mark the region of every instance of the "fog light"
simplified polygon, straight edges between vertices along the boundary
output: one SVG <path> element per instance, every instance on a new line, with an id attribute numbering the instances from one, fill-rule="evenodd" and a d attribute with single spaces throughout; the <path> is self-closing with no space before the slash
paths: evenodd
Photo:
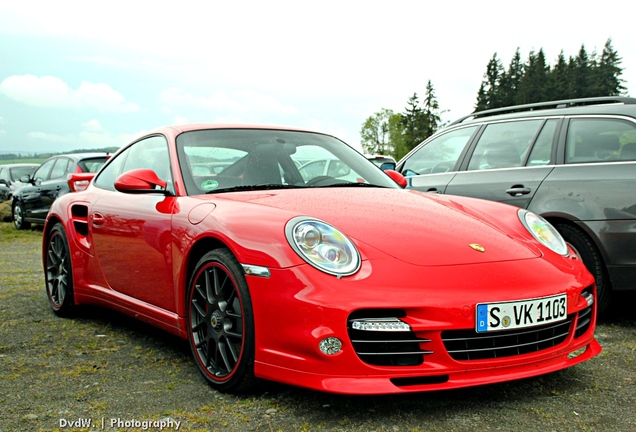
<path id="1" fill-rule="evenodd" d="M 338 338 L 332 337 L 327 337 L 319 342 L 319 349 L 325 354 L 330 355 L 334 355 L 341 351 L 342 347 L 342 342 Z"/>
<path id="2" fill-rule="evenodd" d="M 410 325 L 396 318 L 377 318 L 373 319 L 358 319 L 351 321 L 352 329 L 367 331 L 402 331 L 407 332 L 411 331 Z"/>
<path id="3" fill-rule="evenodd" d="M 582 295 L 582 297 L 586 300 L 588 307 L 592 305 L 594 302 L 594 296 L 589 292 L 584 292 Z"/>

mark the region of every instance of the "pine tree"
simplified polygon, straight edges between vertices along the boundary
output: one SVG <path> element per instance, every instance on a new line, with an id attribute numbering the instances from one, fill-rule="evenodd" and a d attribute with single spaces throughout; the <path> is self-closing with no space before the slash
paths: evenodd
<path id="1" fill-rule="evenodd" d="M 589 57 L 585 48 L 582 44 L 578 54 L 570 63 L 572 72 L 572 81 L 573 89 L 572 96 L 575 98 L 584 98 L 589 96 L 593 93 L 590 91 L 591 77 L 589 62 Z"/>
<path id="2" fill-rule="evenodd" d="M 622 70 L 620 66 L 622 60 L 612 47 L 611 39 L 608 39 L 600 56 L 594 51 L 590 55 L 582 44 L 577 56 L 566 58 L 562 50 L 553 69 L 547 64 L 543 48 L 537 53 L 531 51 L 526 63 L 521 63 L 518 47 L 507 71 L 503 71 L 496 52 L 488 63 L 484 79 L 480 85 L 475 106 L 476 111 L 512 105 L 554 100 L 603 96 L 616 96 L 625 94 L 626 88 L 621 78 Z"/>
<path id="3" fill-rule="evenodd" d="M 404 128 L 403 134 L 405 147 L 409 150 L 411 150 L 426 138 L 426 117 L 424 112 L 419 105 L 419 99 L 416 92 L 407 100 L 407 106 L 404 113 L 402 115 L 402 121 Z"/>
<path id="4" fill-rule="evenodd" d="M 524 66 L 522 62 L 519 48 L 518 47 L 509 65 L 507 72 L 502 76 L 499 93 L 500 106 L 508 106 L 516 104 L 516 95 L 518 94 L 524 74 Z"/>
<path id="5" fill-rule="evenodd" d="M 625 93 L 626 88 L 623 85 L 623 80 L 618 77 L 622 74 L 622 68 L 619 67 L 622 61 L 617 52 L 612 48 L 611 37 L 606 42 L 595 72 L 595 94 L 598 96 L 617 96 Z"/>
<path id="6" fill-rule="evenodd" d="M 477 100 L 474 109 L 475 112 L 480 111 L 486 110 L 487 108 L 487 101 L 485 88 L 485 84 L 482 80 L 482 82 L 478 91 Z"/>
<path id="7" fill-rule="evenodd" d="M 441 123 L 441 114 L 439 108 L 439 104 L 436 98 L 434 88 L 432 82 L 429 80 L 426 87 L 425 97 L 423 105 L 423 111 L 425 118 L 424 139 L 428 138 L 436 132 Z"/>
<path id="8" fill-rule="evenodd" d="M 557 58 L 557 62 L 554 67 L 549 71 L 548 99 L 557 100 L 567 99 L 572 97 L 571 81 L 570 76 L 570 71 L 565 57 L 562 50 Z"/>
<path id="9" fill-rule="evenodd" d="M 520 83 L 519 93 L 517 93 L 516 104 L 525 104 L 543 101 L 548 99 L 547 95 L 548 85 L 548 73 L 549 69 L 546 64 L 545 57 L 542 48 L 538 53 L 530 52 L 525 68 L 523 77 Z"/>
<path id="10" fill-rule="evenodd" d="M 504 70 L 500 60 L 497 57 L 497 53 L 495 53 L 488 63 L 486 72 L 480 88 L 480 92 L 478 96 L 482 98 L 477 100 L 477 106 L 480 110 L 501 107 L 501 98 L 499 92 L 499 87 L 504 74 Z"/>

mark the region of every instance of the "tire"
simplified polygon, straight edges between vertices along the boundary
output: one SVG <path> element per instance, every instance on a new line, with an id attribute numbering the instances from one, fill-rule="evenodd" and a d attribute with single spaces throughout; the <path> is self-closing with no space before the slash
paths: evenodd
<path id="1" fill-rule="evenodd" d="M 50 307 L 57 316 L 71 316 L 75 310 L 74 299 L 73 280 L 71 256 L 67 238 L 65 231 L 61 223 L 56 223 L 51 229 L 48 234 L 46 259 L 45 264 L 45 284 Z"/>
<path id="2" fill-rule="evenodd" d="M 247 283 L 241 266 L 231 252 L 227 249 L 216 249 L 203 256 L 197 264 L 188 288 L 187 321 L 188 338 L 193 356 L 200 371 L 213 388 L 219 391 L 238 394 L 246 392 L 255 388 L 254 367 L 254 358 L 255 348 L 253 311 Z"/>
<path id="3" fill-rule="evenodd" d="M 24 212 L 20 201 L 15 200 L 13 204 L 12 213 L 12 218 L 15 228 L 19 230 L 29 229 L 31 224 L 25 220 Z"/>
<path id="4" fill-rule="evenodd" d="M 611 287 L 607 271 L 602 257 L 598 249 L 586 233 L 580 228 L 576 226 L 568 224 L 555 224 L 555 227 L 566 241 L 580 257 L 587 268 L 594 277 L 596 282 L 597 294 L 597 310 L 599 315 L 603 315 L 608 309 L 611 303 L 612 295 Z"/>

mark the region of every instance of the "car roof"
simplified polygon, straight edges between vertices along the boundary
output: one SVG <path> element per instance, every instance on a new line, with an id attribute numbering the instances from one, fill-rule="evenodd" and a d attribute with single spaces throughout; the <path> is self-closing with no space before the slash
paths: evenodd
<path id="1" fill-rule="evenodd" d="M 40 165 L 36 163 L 17 163 L 15 164 L 0 164 L 0 167 L 14 168 L 27 167 L 36 167 L 36 168 Z"/>
<path id="2" fill-rule="evenodd" d="M 87 152 L 83 153 L 76 153 L 60 154 L 52 156 L 46 160 L 54 158 L 61 157 L 67 157 L 75 161 L 94 158 L 98 158 L 107 157 L 109 154 L 105 152 Z"/>
<path id="3" fill-rule="evenodd" d="M 511 106 L 475 112 L 454 121 L 447 126 L 451 126 L 476 123 L 491 120 L 511 119 L 529 117 L 557 116 L 577 114 L 603 114 L 626 115 L 636 117 L 636 98 L 624 97 L 599 97 L 595 98 L 583 98 L 552 101 L 529 104 Z"/>
<path id="4" fill-rule="evenodd" d="M 245 124 L 239 124 L 207 123 L 192 123 L 188 124 L 184 124 L 165 126 L 158 129 L 155 131 L 161 131 L 167 129 L 171 129 L 180 132 L 184 132 L 196 130 L 211 129 L 255 129 L 278 130 L 286 130 L 303 132 L 318 133 L 318 132 L 306 129 L 286 126 L 267 125 Z"/>

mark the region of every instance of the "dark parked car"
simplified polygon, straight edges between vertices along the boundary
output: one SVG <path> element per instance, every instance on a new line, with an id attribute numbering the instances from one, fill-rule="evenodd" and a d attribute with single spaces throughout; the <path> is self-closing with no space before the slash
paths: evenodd
<path id="1" fill-rule="evenodd" d="M 12 201 L 12 218 L 16 229 L 24 229 L 29 228 L 31 223 L 43 224 L 52 203 L 57 197 L 69 192 L 67 177 L 70 173 L 96 172 L 103 166 L 108 157 L 107 153 L 79 153 L 53 156 L 42 163 L 33 174 L 22 177 L 21 181 L 27 184 L 15 192 Z"/>
<path id="2" fill-rule="evenodd" d="M 37 164 L 27 164 L 21 163 L 19 164 L 10 164 L 0 165 L 0 202 L 10 200 L 15 190 L 25 185 L 19 180 L 25 176 L 32 175 L 39 165 Z"/>
<path id="3" fill-rule="evenodd" d="M 477 112 L 456 121 L 419 145 L 398 163 L 397 170 L 409 179 L 409 187 L 421 191 L 477 197 L 516 205 L 541 215 L 553 224 L 566 240 L 578 253 L 596 279 L 600 312 L 609 306 L 612 290 L 636 289 L 636 98 L 605 97 L 547 102 Z"/>

